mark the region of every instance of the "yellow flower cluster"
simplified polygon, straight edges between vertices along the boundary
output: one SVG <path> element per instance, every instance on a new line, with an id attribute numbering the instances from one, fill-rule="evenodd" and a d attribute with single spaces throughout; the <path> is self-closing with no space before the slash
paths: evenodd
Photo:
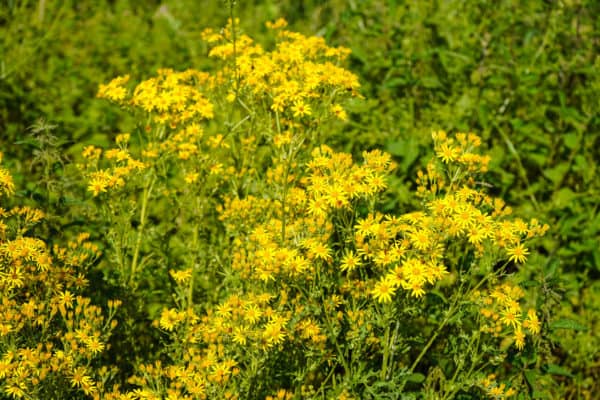
<path id="1" fill-rule="evenodd" d="M 105 98 L 123 105 L 132 105 L 154 115 L 154 122 L 162 124 L 167 124 L 173 127 L 197 119 L 211 119 L 214 115 L 212 104 L 197 87 L 207 83 L 209 74 L 194 70 L 189 70 L 182 72 L 176 72 L 170 69 L 159 69 L 156 77 L 145 80 L 136 86 L 131 95 L 124 85 L 129 81 L 129 76 L 115 78 L 106 85 L 100 85 L 99 91 L 97 95 L 100 98 Z"/>
<path id="2" fill-rule="evenodd" d="M 232 168 L 224 166 L 214 150 L 229 148 L 223 134 L 207 135 L 199 122 L 214 118 L 213 105 L 205 96 L 201 90 L 202 85 L 211 85 L 209 74 L 194 70 L 176 72 L 170 69 L 160 69 L 156 76 L 143 81 L 136 86 L 132 93 L 121 96 L 122 86 L 129 79 L 117 78 L 107 85 L 102 85 L 98 97 L 106 98 L 117 102 L 125 107 L 132 106 L 143 111 L 150 116 L 150 124 L 146 125 L 141 140 L 130 148 L 139 155 L 135 157 L 130 153 L 128 144 L 130 140 L 130 134 L 121 134 L 116 137 L 117 148 L 104 151 L 104 159 L 110 162 L 110 168 L 99 168 L 103 150 L 90 145 L 84 149 L 83 155 L 87 162 L 88 190 L 95 196 L 113 189 L 123 187 L 127 177 L 135 172 L 141 172 L 162 162 L 161 168 L 166 168 L 165 161 L 170 160 L 193 161 L 189 167 L 181 169 L 182 179 L 188 184 L 197 183 L 203 174 L 224 178 L 235 173 Z"/>
<path id="3" fill-rule="evenodd" d="M 506 283 L 495 288 L 485 295 L 478 293 L 475 294 L 481 307 L 481 315 L 486 319 L 481 329 L 497 337 L 506 332 L 512 333 L 515 347 L 520 350 L 524 349 L 526 334 L 534 335 L 539 335 L 541 327 L 535 309 L 529 309 L 525 313 L 519 301 L 525 296 L 523 290 L 517 286 Z"/>
<path id="4" fill-rule="evenodd" d="M 432 133 L 437 157 L 445 164 L 455 163 L 461 166 L 471 173 L 482 172 L 486 172 L 491 158 L 489 155 L 480 155 L 472 151 L 481 146 L 481 140 L 479 136 L 473 133 L 464 133 L 460 132 L 451 137 L 444 131 L 437 131 Z"/>
<path id="5" fill-rule="evenodd" d="M 308 182 L 306 190 L 309 195 L 308 213 L 314 217 L 324 217 L 334 209 L 348 209 L 352 201 L 361 197 L 370 196 L 384 190 L 387 186 L 385 177 L 395 167 L 391 160 L 389 155 L 378 150 L 363 153 L 364 164 L 360 165 L 353 164 L 351 155 L 342 153 L 336 153 L 325 144 L 312 151 L 312 159 L 307 165 L 309 173 Z"/>
<path id="6" fill-rule="evenodd" d="M 98 96 L 144 112 L 147 122 L 130 145 L 131 134 L 117 135 L 115 149 L 85 148 L 90 191 L 94 196 L 125 186 L 127 178 L 143 172 L 143 192 L 131 265 L 131 279 L 145 248 L 147 209 L 155 203 L 180 205 L 175 231 L 191 233 L 191 244 L 174 236 L 172 243 L 195 254 L 183 256 L 186 266 L 169 272 L 176 285 L 174 304 L 165 306 L 152 324 L 169 338 L 169 363 L 141 364 L 129 383 L 138 389 L 103 393 L 105 399 L 146 399 L 239 398 L 256 372 L 288 346 L 303 349 L 294 361 L 330 373 L 318 378 L 303 371 L 286 371 L 302 384 L 301 394 L 310 393 L 310 384 L 338 380 L 337 370 L 350 371 L 360 351 L 373 355 L 366 363 L 383 364 L 381 376 L 386 379 L 386 368 L 410 357 L 392 349 L 403 340 L 390 329 L 387 319 L 406 312 L 401 307 L 423 297 L 429 289 L 450 274 L 449 284 L 439 290 L 453 292 L 451 281 L 465 269 L 468 281 L 495 275 L 487 259 L 525 263 L 529 252 L 524 242 L 548 230 L 536 220 L 510 219 L 511 208 L 484 193 L 487 184 L 476 177 L 487 170 L 491 157 L 477 153 L 482 139 L 472 133 L 433 132 L 436 158 L 417 176 L 418 194 L 423 198 L 422 209 L 397 216 L 376 212 L 377 195 L 387 188 L 387 175 L 395 168 L 390 156 L 378 150 L 362 153 L 363 163 L 355 163 L 351 156 L 321 144 L 310 152 L 305 148 L 319 141 L 323 117 L 348 118 L 340 101 L 358 95 L 358 78 L 340 66 L 349 53 L 348 49 L 328 47 L 323 39 L 286 31 L 284 19 L 266 24 L 277 36 L 275 48 L 269 51 L 237 30 L 238 21 L 232 19 L 222 31 L 205 30 L 202 38 L 211 45 L 210 56 L 223 61 L 220 69 L 210 74 L 193 70 L 181 72 L 165 69 L 129 90 L 127 75 L 100 87 Z M 534 309 L 525 314 L 519 302 L 524 295 L 518 287 L 505 284 L 474 300 L 485 320 L 482 330 L 495 336 L 510 336 L 519 350 L 524 347 L 526 334 L 537 335 L 541 328 Z M 201 243 L 205 233 L 217 233 L 221 252 L 205 264 L 219 266 L 224 278 L 207 303 L 194 305 L 195 284 L 216 284 L 199 278 L 201 258 L 215 250 Z M 66 353 L 78 349 L 92 357 L 105 348 L 104 333 L 73 322 L 62 343 Z M 77 319 L 75 308 L 86 301 L 74 295 L 76 285 L 63 285 L 49 304 L 57 317 Z M 96 394 L 101 383 L 80 365 L 71 364 L 68 377 L 73 387 L 88 394 Z M 16 291 L 28 284 L 13 267 L 2 289 Z M 510 389 L 491 381 L 482 386 L 497 397 L 510 395 Z M 44 248 L 44 243 L 14 242 L 6 254 L 19 254 L 24 246 Z M 290 391 L 269 389 L 262 392 L 272 400 L 294 397 Z M 14 191 L 9 182 L 0 169 L 0 194 Z M 195 224 L 207 214 L 218 227 L 212 230 Z M 473 254 L 477 262 L 459 266 L 461 256 Z M 67 261 L 55 250 L 53 257 L 66 266 L 86 260 Z M 201 124 L 212 117 L 228 114 L 225 121 Z M 25 252 L 21 255 L 34 265 L 42 263 Z M 214 107 L 227 106 L 228 113 L 215 112 Z M 71 251 L 86 246 L 80 242 Z"/>
<path id="7" fill-rule="evenodd" d="M 171 398 L 207 398 L 209 393 L 229 393 L 229 398 L 237 398 L 228 388 L 240 371 L 238 364 L 232 357 L 232 349 L 244 348 L 248 351 L 268 352 L 273 348 L 280 345 L 288 334 L 286 327 L 289 317 L 276 312 L 269 304 L 274 296 L 264 293 L 242 297 L 233 295 L 200 318 L 190 309 L 183 311 L 175 309 L 165 309 L 155 324 L 169 332 L 176 331 L 185 345 L 184 356 L 179 362 L 163 367 L 156 365 L 141 365 L 139 374 L 131 378 L 129 382 L 142 388 L 113 398 L 154 399 L 162 399 L 165 394 Z M 151 388 L 158 382 L 167 389 L 163 392 Z M 187 278 L 180 281 L 182 285 L 187 283 Z"/>
<path id="8" fill-rule="evenodd" d="M 498 383 L 496 374 L 491 374 L 481 380 L 480 384 L 485 391 L 487 395 L 496 400 L 501 400 L 515 395 L 518 393 L 512 388 L 507 388 L 506 383 Z"/>
<path id="9" fill-rule="evenodd" d="M 279 389 L 276 394 L 265 397 L 265 400 L 289 400 L 293 399 L 294 395 L 294 393 L 285 389 Z"/>
<path id="10" fill-rule="evenodd" d="M 335 325 L 339 327 L 345 314 L 340 310 L 345 299 L 336 293 L 325 299 L 322 305 L 305 303 L 307 299 L 287 285 L 286 281 L 305 282 L 310 285 L 321 266 L 333 262 L 333 249 L 327 244 L 334 225 L 328 219 L 328 214 L 340 209 L 350 210 L 350 205 L 333 203 L 317 218 L 309 212 L 310 199 L 328 196 L 326 188 L 340 186 L 353 177 L 360 177 L 355 188 L 348 187 L 344 189 L 350 203 L 373 195 L 384 188 L 383 176 L 391 167 L 389 156 L 380 152 L 364 153 L 365 162 L 362 167 L 356 166 L 348 155 L 335 153 L 325 146 L 313 154 L 309 175 L 290 190 L 284 207 L 288 218 L 286 239 L 282 241 L 283 214 L 281 200 L 277 194 L 271 199 L 226 197 L 224 206 L 220 208 L 221 218 L 230 233 L 235 236 L 232 269 L 250 283 L 243 295 L 231 295 L 217 306 L 208 308 L 206 315 L 200 317 L 189 308 L 165 308 L 155 324 L 166 332 L 177 336 L 180 343 L 184 344 L 184 359 L 165 368 L 143 367 L 144 371 L 130 381 L 141 388 L 127 394 L 134 398 L 160 398 L 166 393 L 174 398 L 189 396 L 203 398 L 216 389 L 224 395 L 240 368 L 248 368 L 240 359 L 240 354 L 257 354 L 275 352 L 286 342 L 324 352 L 328 338 L 322 321 L 313 315 L 310 308 L 321 307 L 336 317 Z M 191 275 L 182 270 L 170 272 L 183 292 L 190 283 Z M 353 282 L 345 286 L 344 292 L 359 296 L 364 294 L 359 283 Z M 163 382 L 166 391 L 152 389 L 153 382 Z M 282 176 L 275 172 L 270 175 L 272 181 L 278 181 Z M 314 184 L 319 178 L 324 182 L 320 190 Z M 370 187 L 370 182 L 378 179 L 383 183 Z"/>
<path id="11" fill-rule="evenodd" d="M 88 180 L 88 190 L 95 197 L 102 193 L 106 193 L 109 189 L 117 189 L 122 188 L 125 184 L 125 179 L 133 173 L 137 173 L 143 171 L 147 168 L 147 164 L 132 157 L 128 150 L 125 148 L 110 149 L 104 152 L 104 159 L 110 160 L 111 164 L 110 168 L 99 168 L 99 162 L 102 155 L 102 150 L 93 146 L 89 146 L 84 149 L 83 155 L 89 164 L 86 165 Z"/>
<path id="12" fill-rule="evenodd" d="M 233 61 L 234 65 L 226 66 L 218 76 L 233 76 L 235 81 L 234 86 L 229 92 L 228 99 L 233 101 L 241 92 L 248 93 L 257 102 L 267 102 L 269 109 L 280 114 L 300 119 L 311 116 L 315 107 L 323 107 L 323 102 L 312 101 L 327 98 L 325 113 L 343 120 L 347 117 L 342 107 L 335 102 L 348 95 L 358 96 L 359 83 L 357 76 L 337 65 L 349 55 L 350 51 L 345 48 L 334 48 L 327 46 L 324 39 L 319 37 L 309 37 L 282 29 L 286 24 L 283 19 L 266 25 L 271 29 L 278 30 L 276 48 L 268 52 L 246 35 L 237 35 L 235 45 L 232 40 L 234 34 L 232 20 L 220 34 L 210 29 L 205 30 L 203 34 L 204 40 L 212 44 L 217 43 L 210 51 L 209 56 Z"/>
<path id="13" fill-rule="evenodd" d="M 528 252 L 521 240 L 544 234 L 548 227 L 533 219 L 529 224 L 518 218 L 511 220 L 505 218 L 512 212 L 501 199 L 490 198 L 473 179 L 473 173 L 485 171 L 489 158 L 471 152 L 480 145 L 480 138 L 473 134 L 457 134 L 456 139 L 448 137 L 445 132 L 434 132 L 437 155 L 447 167 L 441 171 L 434 162 L 430 163 L 426 174 L 420 174 L 418 180 L 420 192 L 430 194 L 424 211 L 414 212 L 384 222 L 381 217 L 370 217 L 358 222 L 357 233 L 367 232 L 374 237 L 378 235 L 384 241 L 367 242 L 368 246 L 362 249 L 363 257 L 374 257 L 376 251 L 384 251 L 379 257 L 379 264 L 394 266 L 373 288 L 373 294 L 379 302 L 390 302 L 398 287 L 410 290 L 412 295 L 419 297 L 424 294 L 424 283 L 433 284 L 447 273 L 442 261 L 449 244 L 464 243 L 473 249 L 476 256 L 481 257 L 486 252 L 496 255 L 502 249 L 511 262 L 524 263 Z M 448 156 L 443 148 L 451 146 L 453 157 Z M 359 235 L 355 239 L 357 244 L 364 243 L 363 237 Z M 351 259 L 354 265 L 362 261 Z M 389 244 L 384 242 L 393 239 Z M 465 170 L 468 174 L 463 176 Z"/>
<path id="14" fill-rule="evenodd" d="M 105 98 L 115 102 L 120 102 L 124 100 L 128 93 L 128 89 L 124 86 L 129 82 L 130 76 L 126 75 L 124 76 L 115 78 L 107 84 L 101 84 L 97 93 L 97 97 L 101 98 Z"/>
<path id="15" fill-rule="evenodd" d="M 100 308 L 91 304 L 90 299 L 76 294 L 89 284 L 84 274 L 85 267 L 93 263 L 100 253 L 97 247 L 89 241 L 89 234 L 81 234 L 64 248 L 56 245 L 51 249 L 41 240 L 27 235 L 33 227 L 43 221 L 44 215 L 41 211 L 25 207 L 16 207 L 10 210 L 0 209 L 0 224 L 2 231 L 0 238 L 0 290 L 2 294 L 0 309 L 0 390 L 5 394 L 14 398 L 44 398 L 50 394 L 44 392 L 45 383 L 51 386 L 58 381 L 69 381 L 71 386 L 62 391 L 76 396 L 97 394 L 103 382 L 99 372 L 88 368 L 90 362 L 105 350 L 107 337 L 117 322 L 112 319 L 120 302 L 111 302 L 109 316 L 105 319 Z"/>

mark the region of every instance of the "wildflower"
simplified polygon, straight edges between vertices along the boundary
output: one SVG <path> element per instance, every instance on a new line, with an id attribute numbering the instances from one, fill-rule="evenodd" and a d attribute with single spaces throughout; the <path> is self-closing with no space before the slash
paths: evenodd
<path id="1" fill-rule="evenodd" d="M 524 247 L 522 243 L 518 243 L 516 246 L 507 248 L 506 250 L 508 255 L 509 255 L 509 261 L 511 261 L 522 264 L 526 261 L 526 257 L 529 253 L 528 249 Z"/>
<path id="2" fill-rule="evenodd" d="M 331 108 L 331 112 L 339 119 L 343 121 L 346 121 L 348 118 L 346 111 L 338 104 L 334 104 Z"/>
<path id="3" fill-rule="evenodd" d="M 524 327 L 530 331 L 531 333 L 535 335 L 540 333 L 540 324 L 536 313 L 534 309 L 529 309 L 527 313 L 527 317 L 525 321 L 523 323 L 523 327 Z"/>
<path id="4" fill-rule="evenodd" d="M 315 241 L 311 241 L 309 245 L 309 254 L 313 257 L 328 262 L 332 260 L 331 253 L 331 249 L 324 244 L 320 242 Z"/>
<path id="5" fill-rule="evenodd" d="M 103 351 L 105 347 L 104 343 L 101 342 L 97 336 L 91 336 L 85 341 L 85 345 L 88 350 L 92 352 L 91 353 L 95 355 Z"/>
<path id="6" fill-rule="evenodd" d="M 293 115 L 295 117 L 311 116 L 311 110 L 310 106 L 301 101 L 302 100 L 295 102 L 292 107 Z"/>
<path id="7" fill-rule="evenodd" d="M 341 260 L 340 269 L 345 272 L 350 272 L 352 271 L 361 265 L 361 262 L 359 257 L 351 251 L 348 251 Z"/>
<path id="8" fill-rule="evenodd" d="M 284 18 L 280 18 L 273 22 L 269 21 L 268 20 L 265 24 L 266 27 L 274 30 L 286 27 L 288 23 L 287 22 Z"/>
<path id="9" fill-rule="evenodd" d="M 250 304 L 244 308 L 243 311 L 243 315 L 245 320 L 251 324 L 253 324 L 257 323 L 260 318 L 262 314 L 262 312 L 257 306 L 253 304 Z"/>
<path id="10" fill-rule="evenodd" d="M 425 293 L 422 283 L 418 281 L 414 281 L 410 282 L 407 288 L 411 290 L 411 296 L 418 298 L 422 297 Z"/>
<path id="11" fill-rule="evenodd" d="M 168 331 L 174 330 L 177 325 L 183 321 L 184 317 L 184 313 L 180 313 L 174 309 L 163 309 L 160 318 L 159 323 L 160 327 Z"/>
<path id="12" fill-rule="evenodd" d="M 115 141 L 117 145 L 126 144 L 129 142 L 130 138 L 130 134 L 128 133 L 123 133 L 116 136 Z"/>
<path id="13" fill-rule="evenodd" d="M 94 197 L 98 196 L 101 193 L 106 192 L 109 185 L 109 181 L 104 177 L 98 176 L 96 177 L 95 177 L 89 182 L 88 187 L 88 191 L 91 191 Z"/>
<path id="14" fill-rule="evenodd" d="M 127 90 L 123 87 L 129 80 L 129 75 L 124 75 L 126 76 L 114 78 L 112 81 L 105 85 L 101 84 L 98 92 L 97 97 L 104 98 L 117 102 L 124 100 L 127 94 Z"/>
<path id="15" fill-rule="evenodd" d="M 15 190 L 15 186 L 11 174 L 5 169 L 0 167 L 0 194 L 4 193 L 6 195 L 11 195 L 13 194 Z"/>
<path id="16" fill-rule="evenodd" d="M 68 291 L 61 292 L 59 295 L 58 301 L 59 311 L 60 309 L 62 315 L 66 315 L 66 309 L 69 309 L 73 307 L 73 302 L 75 299 L 74 295 L 69 291 L 67 290 Z"/>
<path id="17" fill-rule="evenodd" d="M 515 329 L 520 326 L 520 322 L 519 319 L 520 315 L 520 311 L 511 308 L 507 308 L 501 313 L 501 317 L 500 320 L 504 325 L 509 326 L 510 326 Z"/>
<path id="18" fill-rule="evenodd" d="M 187 174 L 186 174 L 184 178 L 185 182 L 188 184 L 192 184 L 196 182 L 199 178 L 200 174 L 196 172 L 191 172 Z"/>
<path id="19" fill-rule="evenodd" d="M 393 283 L 389 279 L 384 278 L 377 283 L 371 292 L 374 298 L 380 303 L 388 303 L 392 301 L 392 296 L 395 294 L 396 288 Z"/>
<path id="20" fill-rule="evenodd" d="M 192 276 L 192 270 L 193 269 L 189 268 L 188 269 L 176 271 L 172 269 L 169 272 L 172 278 L 179 284 L 181 284 L 187 282 Z"/>
<path id="21" fill-rule="evenodd" d="M 86 375 L 86 367 L 77 367 L 73 372 L 71 379 L 71 383 L 73 387 L 85 387 L 91 388 L 94 384 L 91 378 Z"/>
<path id="22" fill-rule="evenodd" d="M 3 277 L 3 281 L 6 282 L 7 286 L 12 289 L 13 288 L 18 288 L 23 287 L 24 283 L 24 275 L 22 269 L 20 265 L 16 265 L 11 268 L 10 272 Z"/>
<path id="23" fill-rule="evenodd" d="M 271 321 L 265 325 L 262 336 L 266 343 L 266 347 L 271 347 L 278 344 L 282 343 L 285 337 L 285 333 L 281 324 L 280 321 Z"/>
<path id="24" fill-rule="evenodd" d="M 447 164 L 456 160 L 459 154 L 459 149 L 453 146 L 447 142 L 443 142 L 439 147 L 436 152 L 437 156 L 445 163 Z"/>
<path id="25" fill-rule="evenodd" d="M 518 350 L 522 350 L 524 348 L 525 342 L 525 335 L 522 330 L 520 326 L 515 329 L 514 333 L 515 345 L 516 346 Z"/>
<path id="26" fill-rule="evenodd" d="M 234 328 L 233 332 L 232 341 L 240 345 L 246 345 L 247 342 L 248 328 L 244 326 L 239 326 Z"/>

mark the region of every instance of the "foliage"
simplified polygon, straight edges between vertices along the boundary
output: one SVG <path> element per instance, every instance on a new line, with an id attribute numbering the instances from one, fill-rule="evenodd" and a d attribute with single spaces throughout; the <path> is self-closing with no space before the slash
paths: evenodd
<path id="1" fill-rule="evenodd" d="M 598 4 L 589 1 L 476 3 L 470 2 L 294 1 L 162 2 L 50 2 L 9 1 L 0 8 L 0 122 L 5 168 L 0 168 L 1 234 L 0 386 L 6 398 L 421 398 L 591 398 L 597 390 L 598 254 L 598 116 Z"/>

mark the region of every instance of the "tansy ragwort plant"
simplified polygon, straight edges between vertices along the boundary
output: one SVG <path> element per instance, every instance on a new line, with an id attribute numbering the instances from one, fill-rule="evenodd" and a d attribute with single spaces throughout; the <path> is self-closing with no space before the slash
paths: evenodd
<path id="1" fill-rule="evenodd" d="M 505 398 L 525 388 L 521 374 L 504 363 L 507 356 L 533 345 L 541 329 L 537 314 L 506 266 L 525 263 L 528 253 L 524 241 L 544 233 L 546 226 L 512 217 L 505 203 L 486 194 L 484 176 L 490 157 L 479 154 L 480 138 L 474 134 L 434 132 L 436 157 L 416 179 L 423 208 L 402 215 L 379 213 L 378 203 L 393 163 L 389 155 L 379 151 L 363 152 L 361 164 L 321 143 L 326 139 L 328 118 L 347 119 L 342 103 L 347 96 L 359 96 L 356 76 L 339 66 L 349 50 L 327 46 L 322 38 L 309 38 L 286 30 L 283 19 L 267 25 L 278 35 L 274 50 L 267 50 L 237 30 L 235 18 L 220 32 L 204 31 L 204 39 L 213 46 L 208 54 L 223 61 L 214 72 L 160 70 L 157 76 L 130 88 L 125 76 L 100 87 L 99 96 L 114 101 L 141 117 L 134 134 L 118 134 L 115 149 L 86 148 L 84 152 L 88 190 L 99 206 L 99 221 L 106 221 L 109 259 L 122 286 L 141 291 L 140 277 L 168 271 L 173 292 L 156 315 L 154 326 L 163 332 L 166 340 L 157 360 L 140 360 L 129 382 L 131 390 L 116 388 L 104 398 L 126 399 L 197 398 L 387 398 L 414 391 L 451 399 L 459 393 Z"/>
<path id="2" fill-rule="evenodd" d="M 33 208 L 17 206 L 9 209 L 0 207 L 0 289 L 2 296 L 0 307 L 0 389 L 3 394 L 15 398 L 35 399 L 50 398 L 79 398 L 84 395 L 97 397 L 113 373 L 111 369 L 98 363 L 99 356 L 105 350 L 110 332 L 117 324 L 113 318 L 121 301 L 109 301 L 107 308 L 108 315 L 99 307 L 92 304 L 90 299 L 81 295 L 90 282 L 86 277 L 87 268 L 100 256 L 97 247 L 88 240 L 89 235 L 83 232 L 65 248 L 55 245 L 51 247 L 33 234 L 37 226 L 44 223 L 44 212 Z M 15 187 L 10 173 L 0 166 L 0 193 L 3 201 L 14 193 Z"/>
<path id="3" fill-rule="evenodd" d="M 431 162 L 426 173 L 419 175 L 420 193 L 425 199 L 423 210 L 399 216 L 379 214 L 375 207 L 379 193 L 386 187 L 386 175 L 393 166 L 388 155 L 377 151 L 363 153 L 363 164 L 355 164 L 350 156 L 323 146 L 316 147 L 301 176 L 289 190 L 287 209 L 282 210 L 279 197 L 234 196 L 226 198 L 219 215 L 231 240 L 232 259 L 229 274 L 234 276 L 222 302 L 200 314 L 185 293 L 192 276 L 191 271 L 171 272 L 177 286 L 178 307 L 164 309 L 155 324 L 171 337 L 170 363 L 144 364 L 130 381 L 141 388 L 128 393 L 137 398 L 159 398 L 169 395 L 179 398 L 258 398 L 278 396 L 282 398 L 376 398 L 413 389 L 421 372 L 429 372 L 423 390 L 434 390 L 440 398 L 452 398 L 458 393 L 486 393 L 495 398 L 508 397 L 524 387 L 517 375 L 502 371 L 503 382 L 485 372 L 491 369 L 498 371 L 510 348 L 500 344 L 507 340 L 516 351 L 522 351 L 528 338 L 540 334 L 540 325 L 534 308 L 523 308 L 523 290 L 503 272 L 505 265 L 494 271 L 493 266 L 499 259 L 522 264 L 528 255 L 522 240 L 541 234 L 547 229 L 538 223 L 509 218 L 510 211 L 500 200 L 489 197 L 475 177 L 486 168 L 489 158 L 476 153 L 480 138 L 473 134 L 457 134 L 455 140 L 442 132 L 433 134 L 440 162 Z M 279 186 L 280 175 L 272 173 L 276 165 L 264 177 L 268 185 Z M 285 234 L 282 230 L 284 211 L 289 219 Z M 451 158 L 445 155 L 447 147 L 451 147 Z"/>
<path id="4" fill-rule="evenodd" d="M 136 285 L 136 276 L 149 260 L 147 251 L 143 250 L 142 238 L 148 240 L 149 230 L 160 231 L 147 226 L 149 215 L 167 207 L 179 214 L 168 219 L 180 221 L 175 228 L 184 238 L 194 237 L 193 249 L 202 245 L 196 236 L 203 233 L 206 239 L 206 220 L 212 212 L 216 195 L 228 188 L 242 194 L 261 181 L 254 176 L 273 157 L 283 161 L 280 172 L 284 177 L 291 174 L 296 156 L 302 147 L 319 135 L 321 123 L 331 116 L 346 119 L 345 110 L 336 102 L 357 93 L 357 77 L 335 64 L 347 57 L 348 50 L 329 48 L 321 38 L 309 38 L 282 29 L 278 34 L 278 44 L 274 50 L 267 51 L 246 36 L 238 34 L 237 41 L 232 40 L 236 31 L 231 22 L 220 34 L 207 30 L 203 35 L 208 42 L 215 45 L 208 55 L 227 61 L 215 72 L 159 70 L 157 77 L 146 80 L 129 90 L 127 86 L 129 76 L 120 77 L 101 87 L 97 96 L 113 101 L 138 114 L 142 121 L 134 134 L 121 134 L 116 137 L 117 148 L 103 150 L 89 145 L 84 152 L 89 193 L 100 200 L 103 218 L 112 220 L 111 226 L 128 227 L 132 215 L 136 215 L 137 225 L 135 229 L 112 229 L 107 232 L 120 282 Z M 279 192 L 284 204 L 287 194 L 288 179 L 283 179 Z M 286 23 L 282 20 L 268 26 L 274 29 L 281 29 Z M 268 152 L 257 150 L 266 140 Z M 184 263 L 189 269 L 196 262 Z"/>

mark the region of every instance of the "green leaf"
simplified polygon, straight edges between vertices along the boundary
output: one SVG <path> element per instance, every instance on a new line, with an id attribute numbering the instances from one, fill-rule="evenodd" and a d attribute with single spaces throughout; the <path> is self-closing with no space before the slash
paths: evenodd
<path id="1" fill-rule="evenodd" d="M 565 187 L 561 189 L 554 193 L 553 198 L 553 203 L 558 209 L 562 209 L 568 207 L 578 195 L 570 189 Z"/>
<path id="2" fill-rule="evenodd" d="M 554 375 L 558 375 L 562 376 L 573 377 L 572 373 L 567 369 L 563 367 L 556 364 L 549 364 L 544 368 L 547 373 Z"/>
<path id="3" fill-rule="evenodd" d="M 406 376 L 406 381 L 414 383 L 420 383 L 424 381 L 426 377 L 423 374 L 419 373 L 413 373 Z"/>
<path id="4" fill-rule="evenodd" d="M 568 133 L 563 136 L 563 140 L 565 144 L 569 149 L 573 149 L 577 147 L 579 142 L 578 137 L 578 135 L 574 133 Z"/>
<path id="5" fill-rule="evenodd" d="M 397 78 L 392 78 L 388 80 L 386 80 L 383 84 L 384 87 L 389 88 L 394 88 L 396 87 L 405 85 L 407 83 L 407 79 L 406 78 L 396 77 Z"/>
<path id="6" fill-rule="evenodd" d="M 441 87 L 442 86 L 439 80 L 436 76 L 429 76 L 421 79 L 421 82 L 423 86 L 430 89 L 437 88 Z"/>
<path id="7" fill-rule="evenodd" d="M 537 373 L 533 370 L 526 370 L 524 373 L 526 381 L 532 389 L 536 387 Z"/>
<path id="8" fill-rule="evenodd" d="M 552 168 L 546 169 L 543 174 L 555 184 L 560 183 L 565 175 L 569 169 L 570 165 L 568 163 L 564 162 Z"/>
<path id="9" fill-rule="evenodd" d="M 555 321 L 550 324 L 550 330 L 566 329 L 580 331 L 585 331 L 589 329 L 585 326 L 577 322 L 577 321 L 566 318 L 562 318 L 556 321 Z"/>

